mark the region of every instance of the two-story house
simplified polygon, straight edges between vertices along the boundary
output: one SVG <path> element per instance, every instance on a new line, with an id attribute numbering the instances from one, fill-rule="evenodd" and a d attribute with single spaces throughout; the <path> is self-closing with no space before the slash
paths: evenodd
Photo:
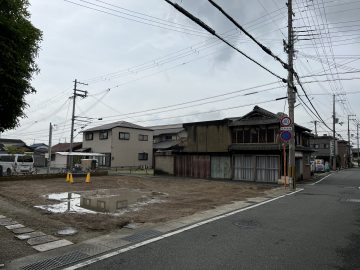
<path id="1" fill-rule="evenodd" d="M 182 151 L 174 155 L 174 167 L 173 174 L 177 176 L 201 178 L 228 179 L 244 181 L 252 181 L 261 182 L 278 183 L 284 174 L 283 167 L 283 150 L 282 143 L 279 138 L 280 132 L 280 117 L 283 115 L 272 113 L 257 106 L 255 106 L 253 110 L 242 117 L 224 119 L 220 120 L 189 123 L 183 125 L 187 134 L 187 140 Z M 309 140 L 311 136 L 310 130 L 299 125 L 295 125 L 296 159 L 296 175 L 298 179 L 306 179 L 310 178 L 310 157 L 311 151 Z"/>
<path id="2" fill-rule="evenodd" d="M 284 173 L 283 171 L 282 144 L 280 140 L 280 124 L 279 120 L 283 114 L 275 114 L 259 107 L 255 106 L 253 110 L 244 116 L 235 120 L 229 125 L 231 130 L 232 142 L 229 149 L 233 157 L 233 180 L 241 180 L 263 182 L 277 182 Z M 296 124 L 295 125 L 295 161 L 296 175 L 297 179 L 309 179 L 311 174 L 310 163 L 310 155 L 312 151 L 310 147 L 311 130 Z M 286 145 L 287 150 L 289 145 Z"/>
<path id="3" fill-rule="evenodd" d="M 110 167 L 139 167 L 143 166 L 152 167 L 153 131 L 152 129 L 127 122 L 123 121 L 119 121 L 117 122 L 111 123 L 88 129 L 83 132 L 83 148 L 90 148 L 92 152 L 95 152 L 105 154 L 105 157 L 99 157 L 99 166 Z"/>

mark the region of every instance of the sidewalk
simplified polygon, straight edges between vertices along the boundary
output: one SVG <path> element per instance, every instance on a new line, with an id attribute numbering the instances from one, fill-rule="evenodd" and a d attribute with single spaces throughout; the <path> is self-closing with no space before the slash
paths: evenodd
<path id="1" fill-rule="evenodd" d="M 283 187 L 279 187 L 266 192 L 265 196 L 259 197 L 249 198 L 243 201 L 237 201 L 233 203 L 221 206 L 189 216 L 161 224 L 154 225 L 150 224 L 145 226 L 141 224 L 130 224 L 118 231 L 110 234 L 87 240 L 78 244 L 65 246 L 55 249 L 17 259 L 5 265 L 5 269 L 22 269 L 26 270 L 35 269 L 53 269 L 66 267 L 82 261 L 90 259 L 95 256 L 131 246 L 156 237 L 160 239 L 162 235 L 170 233 L 181 228 L 185 228 L 195 224 L 200 227 L 199 221 L 204 224 L 221 215 L 226 214 L 231 214 L 231 212 L 261 203 L 278 197 L 290 193 L 290 190 Z"/>

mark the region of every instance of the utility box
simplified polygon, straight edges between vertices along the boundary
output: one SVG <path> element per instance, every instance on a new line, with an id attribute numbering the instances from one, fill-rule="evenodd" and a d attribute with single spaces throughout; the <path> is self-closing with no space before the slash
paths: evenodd
<path id="1" fill-rule="evenodd" d="M 81 159 L 81 167 L 83 171 L 95 170 L 97 167 L 97 160 L 95 159 Z"/>

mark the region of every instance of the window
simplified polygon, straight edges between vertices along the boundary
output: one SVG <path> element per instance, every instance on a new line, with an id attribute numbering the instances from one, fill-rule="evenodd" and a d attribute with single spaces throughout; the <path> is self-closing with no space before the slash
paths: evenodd
<path id="1" fill-rule="evenodd" d="M 267 129 L 267 143 L 274 143 L 275 141 L 275 130 L 273 129 Z"/>
<path id="2" fill-rule="evenodd" d="M 141 160 L 148 160 L 148 153 L 142 152 L 144 153 L 139 153 L 138 155 L 138 159 Z"/>
<path id="3" fill-rule="evenodd" d="M 236 137 L 237 132 L 235 129 L 232 133 L 232 143 L 238 143 L 237 140 L 237 135 Z"/>
<path id="4" fill-rule="evenodd" d="M 244 132 L 244 138 L 243 142 L 246 143 L 250 143 L 250 130 L 249 129 L 245 129 Z"/>
<path id="5" fill-rule="evenodd" d="M 266 143 L 266 130 L 267 129 L 263 128 L 259 130 L 259 143 Z"/>
<path id="6" fill-rule="evenodd" d="M 172 135 L 165 135 L 165 140 L 172 140 Z"/>
<path id="7" fill-rule="evenodd" d="M 17 161 L 20 162 L 33 162 L 33 156 L 27 155 L 23 156 L 18 156 Z"/>
<path id="8" fill-rule="evenodd" d="M 139 134 L 139 141 L 148 141 L 148 135 L 145 135 Z"/>
<path id="9" fill-rule="evenodd" d="M 251 143 L 257 143 L 259 142 L 258 133 L 258 129 L 256 128 L 252 128 L 251 131 Z"/>
<path id="10" fill-rule="evenodd" d="M 319 145 L 318 144 L 314 144 L 314 148 L 317 149 L 319 148 Z"/>
<path id="11" fill-rule="evenodd" d="M 88 140 L 93 140 L 93 133 L 92 132 L 89 132 L 85 133 L 85 140 L 90 141 Z"/>
<path id="12" fill-rule="evenodd" d="M 1 156 L 0 157 L 0 161 L 3 162 L 15 162 L 15 156 L 13 155 L 3 155 Z"/>
<path id="13" fill-rule="evenodd" d="M 328 149 L 329 148 L 329 144 L 323 144 L 323 148 L 326 149 Z"/>
<path id="14" fill-rule="evenodd" d="M 129 140 L 130 138 L 130 134 L 127 132 L 119 132 L 119 139 L 122 140 Z"/>
<path id="15" fill-rule="evenodd" d="M 99 134 L 99 139 L 102 140 L 108 139 L 108 131 L 100 131 Z"/>
<path id="16" fill-rule="evenodd" d="M 236 131 L 237 135 L 237 143 L 244 143 L 244 131 L 242 130 L 238 130 Z"/>

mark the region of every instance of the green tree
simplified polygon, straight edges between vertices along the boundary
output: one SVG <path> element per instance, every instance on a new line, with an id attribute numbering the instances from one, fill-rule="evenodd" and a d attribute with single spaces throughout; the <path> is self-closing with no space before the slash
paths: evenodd
<path id="1" fill-rule="evenodd" d="M 9 154 L 23 154 L 25 152 L 23 148 L 14 146 L 10 146 L 6 147 L 6 152 Z"/>
<path id="2" fill-rule="evenodd" d="M 25 96 L 36 91 L 31 85 L 31 80 L 33 75 L 39 72 L 39 69 L 35 62 L 40 47 L 39 45 L 42 38 L 42 32 L 38 29 L 34 27 L 30 21 L 30 15 L 28 11 L 29 4 L 28 0 L 0 0 L 0 132 L 13 128 L 17 126 L 20 118 L 25 117 L 24 110 L 27 105 L 25 100 Z"/>

